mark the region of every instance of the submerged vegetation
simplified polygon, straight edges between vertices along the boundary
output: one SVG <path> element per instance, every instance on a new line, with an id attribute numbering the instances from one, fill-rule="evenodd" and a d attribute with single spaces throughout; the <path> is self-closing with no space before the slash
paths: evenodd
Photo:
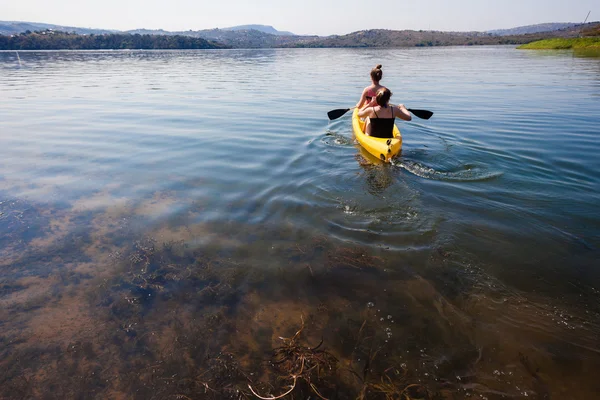
<path id="1" fill-rule="evenodd" d="M 452 244 L 441 244 L 418 255 L 394 253 L 324 236 L 314 236 L 295 229 L 232 224 L 186 224 L 184 229 L 175 224 L 137 232 L 135 227 L 144 219 L 127 206 L 94 213 L 86 209 L 50 208 L 18 200 L 0 198 L 0 398 L 89 399 L 119 398 L 136 399 L 274 399 L 443 400 L 471 398 L 574 398 L 593 389 L 593 374 L 567 375 L 570 369 L 596 371 L 599 357 L 586 357 L 597 341 L 597 325 L 586 326 L 587 320 L 568 314 L 567 309 L 533 301 L 505 289 L 499 282 L 480 273 L 466 256 L 455 252 Z M 547 328 L 533 332 L 512 324 L 496 324 L 505 319 L 512 321 L 532 320 Z M 553 359 L 575 336 L 578 347 L 568 348 L 569 358 Z M 219 234 L 216 243 L 208 240 L 215 232 Z M 260 254 L 250 250 L 263 243 Z M 419 274 L 410 265 L 420 264 Z"/>
<path id="2" fill-rule="evenodd" d="M 600 36 L 598 37 L 574 38 L 556 38 L 537 41 L 519 46 L 519 49 L 600 49 Z"/>
<path id="3" fill-rule="evenodd" d="M 364 249 L 356 247 L 338 248 L 324 238 L 315 238 L 313 247 L 294 245 L 282 249 L 282 257 L 299 262 L 301 268 L 284 271 L 270 271 L 191 247 L 181 241 L 160 242 L 152 238 L 142 238 L 113 251 L 109 256 L 110 272 L 97 277 L 74 275 L 61 267 L 50 296 L 35 297 L 25 303 L 18 302 L 18 293 L 27 293 L 26 279 L 21 285 L 6 276 L 2 278 L 0 296 L 6 307 L 0 316 L 6 329 L 0 334 L 0 398 L 42 398 L 49 399 L 118 397 L 140 399 L 267 399 L 290 398 L 427 399 L 438 389 L 435 382 L 420 375 L 416 360 L 411 371 L 403 364 L 411 358 L 393 357 L 397 349 L 411 349 L 417 358 L 424 355 L 392 339 L 393 320 L 379 318 L 374 307 L 365 301 L 367 287 L 358 275 L 353 279 L 345 272 L 369 271 L 383 264 L 380 259 L 367 256 Z M 28 207 L 28 214 L 9 212 L 7 222 L 16 222 L 16 236 L 22 237 L 25 222 L 39 221 L 43 225 L 47 223 Z M 91 243 L 84 240 L 71 249 L 76 254 L 83 253 Z M 352 300 L 344 299 L 347 284 L 357 290 Z M 323 268 L 309 266 L 316 256 L 323 259 Z M 120 241 L 130 234 L 121 230 L 113 239 Z M 63 254 L 56 252 L 51 264 L 59 264 Z M 70 259 L 75 265 L 86 261 L 80 260 Z M 45 314 L 52 315 L 53 321 L 45 320 Z M 428 359 L 428 370 L 434 369 Z M 11 203 L 20 208 L 25 204 Z"/>

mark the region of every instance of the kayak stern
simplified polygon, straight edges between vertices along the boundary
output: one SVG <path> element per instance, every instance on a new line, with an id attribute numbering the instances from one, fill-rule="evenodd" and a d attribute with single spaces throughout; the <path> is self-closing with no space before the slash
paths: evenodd
<path id="1" fill-rule="evenodd" d="M 377 138 L 365 134 L 364 131 L 365 122 L 358 117 L 358 109 L 354 109 L 352 119 L 353 131 L 358 142 L 372 155 L 385 162 L 391 162 L 391 159 L 401 151 L 402 143 L 402 137 L 400 131 L 395 124 L 393 129 L 394 138 Z"/>

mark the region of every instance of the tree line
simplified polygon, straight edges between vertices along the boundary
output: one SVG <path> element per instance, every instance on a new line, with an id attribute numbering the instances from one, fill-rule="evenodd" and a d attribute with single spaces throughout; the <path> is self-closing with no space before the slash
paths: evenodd
<path id="1" fill-rule="evenodd" d="M 28 31 L 18 35 L 0 35 L 0 50 L 91 50 L 114 49 L 208 49 L 225 48 L 226 46 L 200 38 L 176 35 L 120 34 L 121 33 L 96 35 L 81 35 L 72 33 L 53 31 L 46 31 L 32 32 Z"/>

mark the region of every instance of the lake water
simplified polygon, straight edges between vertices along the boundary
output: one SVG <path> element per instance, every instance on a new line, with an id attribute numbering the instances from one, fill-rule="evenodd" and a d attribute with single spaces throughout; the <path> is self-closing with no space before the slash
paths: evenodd
<path id="1" fill-rule="evenodd" d="M 600 58 L 559 51 L 521 51 L 509 46 L 417 49 L 334 49 L 171 51 L 30 52 L 0 52 L 0 398 L 134 398 L 138 399 L 249 398 L 278 396 L 292 390 L 287 398 L 486 398 L 591 399 L 600 391 L 600 118 Z M 326 111 L 354 106 L 374 64 L 383 64 L 383 83 L 393 91 L 392 102 L 435 112 L 432 119 L 398 123 L 405 143 L 393 165 L 383 165 L 364 154 L 353 138 L 349 113 L 334 122 L 327 119 Z"/>

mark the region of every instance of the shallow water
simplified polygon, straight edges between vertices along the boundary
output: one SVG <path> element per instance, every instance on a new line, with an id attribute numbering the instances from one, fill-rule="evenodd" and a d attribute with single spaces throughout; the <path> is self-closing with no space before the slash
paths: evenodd
<path id="1" fill-rule="evenodd" d="M 375 398 L 404 392 L 414 398 L 593 398 L 598 391 L 600 316 L 600 158 L 600 57 L 582 57 L 567 51 L 521 51 L 508 47 L 375 50 L 326 49 L 183 51 L 21 52 L 0 53 L 0 398 L 252 398 L 283 394 L 296 382 L 290 397 Z M 393 101 L 434 111 L 432 119 L 400 123 L 404 143 L 402 153 L 391 165 L 382 165 L 361 150 L 352 137 L 350 114 L 330 123 L 325 112 L 354 105 L 375 63 L 384 64 L 384 82 L 394 92 Z M 281 345 L 290 359 L 281 360 Z"/>

